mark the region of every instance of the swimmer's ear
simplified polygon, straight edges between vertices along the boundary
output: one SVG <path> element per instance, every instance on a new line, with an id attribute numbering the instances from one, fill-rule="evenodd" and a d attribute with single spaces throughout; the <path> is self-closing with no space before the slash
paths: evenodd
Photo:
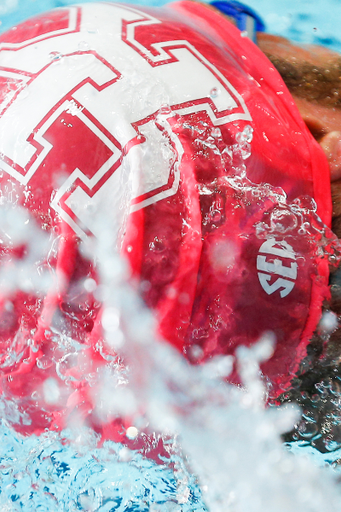
<path id="1" fill-rule="evenodd" d="M 322 148 L 327 157 L 329 164 L 331 176 L 331 181 L 333 182 L 341 179 L 341 131 L 332 131 L 322 137 L 320 141 L 319 141 Z"/>

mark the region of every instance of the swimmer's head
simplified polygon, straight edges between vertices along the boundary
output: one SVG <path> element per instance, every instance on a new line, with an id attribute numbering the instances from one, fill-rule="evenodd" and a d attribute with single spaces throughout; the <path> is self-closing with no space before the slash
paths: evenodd
<path id="1" fill-rule="evenodd" d="M 321 150 L 305 126 L 283 81 L 263 53 L 234 27 L 205 6 L 187 1 L 153 12 L 112 4 L 91 4 L 59 10 L 20 25 L 0 38 L 0 134 L 0 185 L 6 199 L 30 214 L 31 222 L 54 239 L 53 249 L 41 257 L 52 277 L 60 277 L 60 286 L 49 282 L 46 290 L 8 289 L 0 293 L 0 340 L 5 348 L 20 338 L 27 352 L 18 354 L 16 378 L 9 382 L 3 372 L 2 379 L 10 396 L 21 396 L 23 410 L 32 405 L 26 379 L 29 367 L 32 385 L 57 376 L 53 367 L 47 373 L 37 360 L 48 354 L 57 328 L 90 349 L 94 367 L 107 364 L 99 348 L 108 325 L 103 314 L 105 294 L 93 295 L 94 287 L 103 285 L 96 256 L 83 250 L 81 241 L 100 240 L 101 255 L 121 246 L 147 305 L 154 311 L 161 336 L 198 363 L 217 355 L 233 354 L 238 346 L 254 344 L 265 332 L 272 331 L 277 341 L 272 358 L 262 366 L 275 394 L 288 386 L 319 319 L 321 303 L 328 289 L 328 263 L 317 249 L 323 228 L 316 215 L 329 224 L 331 209 L 328 165 Z M 40 415 L 32 429 L 44 428 L 54 414 L 49 403 L 47 419 Z M 23 249 L 6 246 L 0 255 L 22 258 Z M 94 398 L 90 391 L 77 396 L 87 411 Z M 41 262 L 36 259 L 30 265 L 30 273 L 40 275 Z M 75 387 L 84 380 L 75 367 Z"/>

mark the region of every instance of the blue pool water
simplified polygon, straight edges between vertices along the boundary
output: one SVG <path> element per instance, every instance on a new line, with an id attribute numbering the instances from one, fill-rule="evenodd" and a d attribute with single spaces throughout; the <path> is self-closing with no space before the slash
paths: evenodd
<path id="1" fill-rule="evenodd" d="M 129 450 L 119 443 L 108 441 L 102 444 L 100 438 L 89 429 L 69 430 L 62 433 L 47 432 L 40 436 L 22 437 L 10 428 L 6 421 L 8 404 L 0 401 L 1 422 L 0 429 L 0 512 L 24 511 L 31 512 L 67 512 L 71 511 L 104 512 L 191 512 L 208 510 L 215 512 L 292 512 L 298 509 L 307 512 L 341 511 L 341 490 L 337 474 L 331 467 L 319 468 L 340 457 L 340 453 L 324 456 L 311 449 L 304 449 L 297 444 L 284 449 L 279 434 L 288 431 L 299 414 L 294 410 L 265 409 L 259 397 L 262 392 L 261 384 L 249 373 L 248 393 L 213 380 L 201 370 L 190 368 L 167 347 L 144 346 L 145 367 L 154 369 L 153 378 L 143 392 L 160 432 L 166 430 L 163 419 L 169 416 L 175 430 L 181 431 L 181 440 L 163 434 L 162 438 L 165 444 L 170 443 L 169 456 L 157 463 L 137 450 Z M 250 0 L 248 4 L 259 11 L 270 31 L 302 42 L 319 43 L 341 52 L 341 33 L 335 20 L 341 20 L 341 2 L 337 0 L 294 1 Z M 73 4 L 72 0 L 0 0 L 0 18 L 2 31 L 28 17 L 49 9 Z M 256 352 L 252 354 L 240 354 L 246 365 L 250 363 L 248 358 L 262 359 Z M 141 2 L 145 5 L 159 5 L 166 2 L 154 0 Z M 199 388 L 202 402 L 193 406 Z M 165 374 L 171 383 L 172 393 L 166 387 Z M 190 417 L 184 412 L 189 403 L 192 408 Z M 184 411 L 173 413 L 179 403 Z M 156 446 L 159 440 L 157 436 L 152 441 Z M 135 313 L 141 315 L 138 304 Z"/>
<path id="2" fill-rule="evenodd" d="M 3 425 L 0 429 L 1 447 L 0 470 L 1 482 L 0 507 L 2 511 L 11 510 L 65 512 L 78 510 L 107 512 L 111 511 L 144 512 L 151 510 L 174 510 L 169 506 L 178 502 L 179 487 L 173 471 L 165 465 L 156 464 L 136 451 L 132 451 L 128 461 L 120 443 L 107 442 L 100 448 L 96 448 L 96 439 L 91 432 L 83 432 L 84 437 L 75 450 L 76 438 L 66 431 L 61 437 L 52 432 L 39 437 L 21 438 Z M 195 478 L 184 469 L 182 478 L 186 478 L 188 490 L 188 499 L 178 510 L 186 512 L 206 510 L 202 501 L 199 489 L 195 482 Z M 183 465 L 180 459 L 179 464 Z"/>
<path id="3" fill-rule="evenodd" d="M 297 1 L 291 0 L 278 0 L 274 2 L 270 0 L 248 0 L 247 4 L 258 12 L 266 23 L 268 31 L 304 43 L 321 44 L 341 52 L 341 2 L 337 0 L 301 0 Z M 2 31 L 32 15 L 54 8 L 78 3 L 73 0 L 0 0 L 0 19 L 2 23 L 0 29 Z M 139 2 L 125 2 L 152 6 L 165 4 L 168 0 L 144 0 Z"/>
<path id="4" fill-rule="evenodd" d="M 323 45 L 340 52 L 341 50 L 341 2 L 338 0 L 316 0 L 312 1 L 308 0 L 289 1 L 283 0 L 277 0 L 275 3 L 270 0 L 249 0 L 248 4 L 260 13 L 266 24 L 268 31 L 302 43 L 318 44 Z"/>

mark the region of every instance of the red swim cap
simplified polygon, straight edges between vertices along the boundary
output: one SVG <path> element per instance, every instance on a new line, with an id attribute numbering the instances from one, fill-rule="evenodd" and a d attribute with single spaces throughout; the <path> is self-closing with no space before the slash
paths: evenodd
<path id="1" fill-rule="evenodd" d="M 8 209 L 17 209 L 27 227 L 33 217 L 38 225 L 37 233 L 46 233 L 56 241 L 43 262 L 38 260 L 23 229 L 18 240 L 6 238 L 4 225 L 1 248 L 2 266 L 8 272 L 18 262 L 30 265 L 33 280 L 44 271 L 58 277 L 58 290 L 51 284 L 42 292 L 23 281 L 2 291 L 0 333 L 3 394 L 22 400 L 18 408 L 26 413 L 24 431 L 44 429 L 61 412 L 67 400 L 49 407 L 36 397 L 48 377 L 59 381 L 63 354 L 53 341 L 57 333 L 89 347 L 88 356 L 100 361 L 101 306 L 91 292 L 98 281 L 95 264 L 82 253 L 82 240 L 98 236 L 103 226 L 130 261 L 133 276 L 140 282 L 145 303 L 155 311 L 161 335 L 193 360 L 202 361 L 216 354 L 233 354 L 236 346 L 254 344 L 267 330 L 273 332 L 277 344 L 272 358 L 262 367 L 275 395 L 289 384 L 319 319 L 321 303 L 327 292 L 328 266 L 322 255 L 323 223 L 330 223 L 331 208 L 328 167 L 323 153 L 306 128 L 281 78 L 258 48 L 224 18 L 205 5 L 183 1 L 161 9 L 136 9 L 129 6 L 102 3 L 59 9 L 22 23 L 0 37 L 0 134 L 1 199 Z M 80 368 L 77 384 L 64 384 L 66 397 L 83 387 Z M 78 399 L 69 397 L 71 406 Z"/>

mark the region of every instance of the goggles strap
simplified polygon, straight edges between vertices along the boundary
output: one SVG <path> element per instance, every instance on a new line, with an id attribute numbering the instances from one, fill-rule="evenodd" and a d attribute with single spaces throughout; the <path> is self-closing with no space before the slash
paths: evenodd
<path id="1" fill-rule="evenodd" d="M 248 37 L 256 43 L 256 33 L 265 31 L 265 24 L 257 13 L 249 7 L 237 1 L 231 0 L 232 1 L 224 0 L 215 0 L 210 4 L 221 12 L 234 20 L 237 27 L 240 31 L 246 32 Z"/>

